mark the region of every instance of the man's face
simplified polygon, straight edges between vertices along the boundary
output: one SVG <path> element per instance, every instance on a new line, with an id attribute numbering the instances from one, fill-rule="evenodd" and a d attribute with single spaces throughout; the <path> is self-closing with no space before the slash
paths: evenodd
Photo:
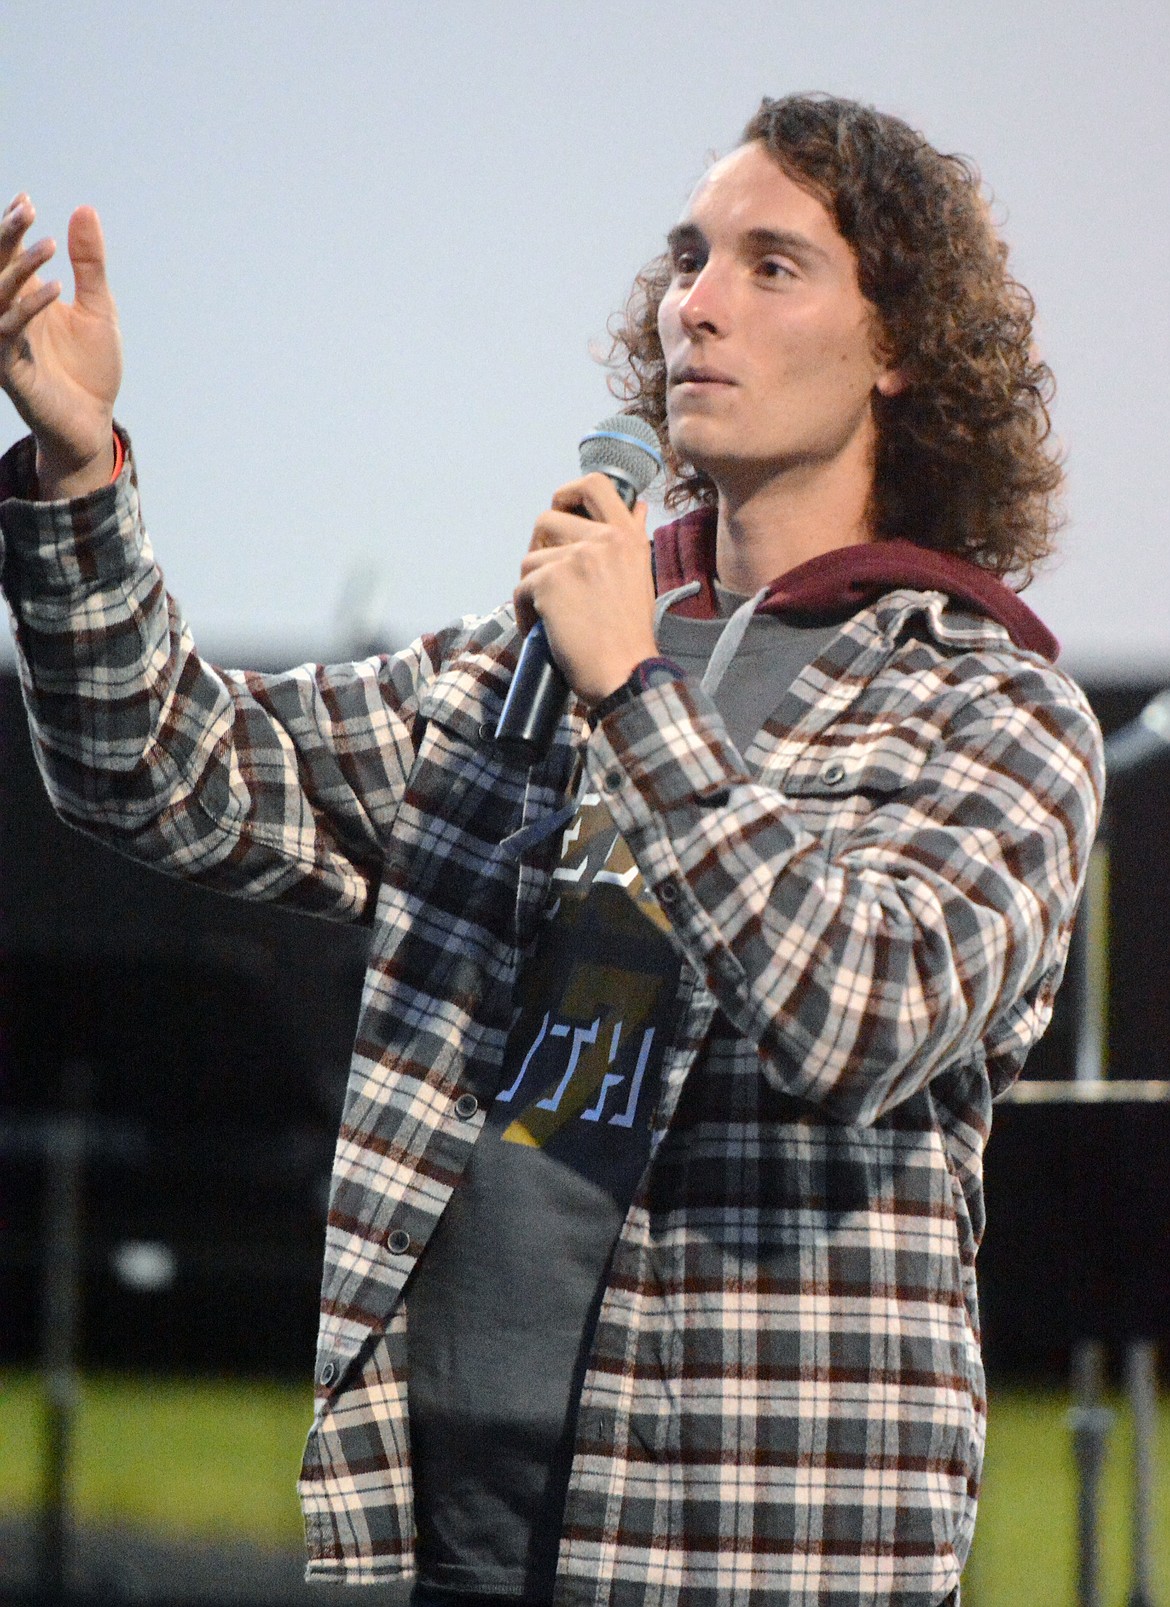
<path id="1" fill-rule="evenodd" d="M 791 180 L 760 143 L 744 145 L 713 167 L 699 185 L 669 242 L 675 273 L 659 309 L 658 329 L 668 371 L 667 412 L 670 438 L 678 454 L 711 477 L 719 489 L 742 494 L 782 474 L 812 472 L 848 453 L 871 474 L 874 427 L 871 400 L 875 389 L 892 395 L 903 383 L 877 356 L 877 318 L 859 289 L 854 256 L 822 203 Z"/>

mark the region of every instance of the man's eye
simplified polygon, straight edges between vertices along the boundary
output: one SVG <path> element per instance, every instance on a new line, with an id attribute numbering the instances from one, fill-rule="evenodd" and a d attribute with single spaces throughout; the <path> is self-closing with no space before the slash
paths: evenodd
<path id="1" fill-rule="evenodd" d="M 701 271 L 702 263 L 698 253 L 693 251 L 681 251 L 676 253 L 673 259 L 673 271 L 676 276 L 691 276 Z"/>
<path id="2" fill-rule="evenodd" d="M 758 269 L 761 276 L 770 279 L 779 279 L 795 277 L 792 268 L 785 260 L 776 258 L 765 258 L 760 261 Z"/>

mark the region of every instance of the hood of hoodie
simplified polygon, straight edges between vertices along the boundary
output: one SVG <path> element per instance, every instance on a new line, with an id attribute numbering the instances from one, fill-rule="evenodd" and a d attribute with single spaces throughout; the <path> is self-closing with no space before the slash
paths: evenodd
<path id="1" fill-rule="evenodd" d="M 901 588 L 943 592 L 961 606 L 1003 625 L 1016 645 L 1055 661 L 1060 649 L 1056 638 L 1014 591 L 971 561 L 922 547 L 903 539 L 849 545 L 820 555 L 788 571 L 768 587 L 757 611 L 782 616 L 845 618 L 889 592 Z M 716 517 L 712 510 L 698 509 L 658 529 L 653 539 L 658 593 L 698 581 L 699 591 L 675 604 L 674 611 L 687 618 L 713 618 L 719 615 L 715 594 Z"/>

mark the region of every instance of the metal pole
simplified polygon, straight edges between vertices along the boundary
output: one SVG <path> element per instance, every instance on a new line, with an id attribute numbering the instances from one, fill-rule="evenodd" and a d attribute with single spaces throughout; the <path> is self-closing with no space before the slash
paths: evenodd
<path id="1" fill-rule="evenodd" d="M 1096 1341 L 1083 1341 L 1075 1347 L 1073 1355 L 1073 1388 L 1075 1404 L 1068 1414 L 1078 1475 L 1077 1528 L 1077 1607 L 1101 1607 L 1100 1575 L 1098 1542 L 1100 1482 L 1105 1462 L 1113 1413 L 1100 1405 L 1103 1374 L 1103 1347 Z"/>
<path id="2" fill-rule="evenodd" d="M 1108 1073 L 1108 1012 L 1110 940 L 1109 923 L 1110 861 L 1105 822 L 1103 818 L 1100 832 L 1091 852 L 1084 891 L 1078 916 L 1072 955 L 1078 1016 L 1075 1052 L 1075 1081 L 1080 1082 L 1100 1082 Z"/>
<path id="3" fill-rule="evenodd" d="M 1157 1399 L 1155 1346 L 1149 1342 L 1133 1342 L 1126 1348 L 1127 1384 L 1133 1419 L 1133 1487 L 1131 1582 L 1127 1607 L 1154 1607 L 1150 1565 L 1151 1533 L 1151 1494 L 1153 1486 L 1153 1442 L 1156 1429 Z"/>
<path id="4" fill-rule="evenodd" d="M 1105 1464 L 1112 1413 L 1101 1404 L 1104 1365 L 1103 1348 L 1097 1341 L 1080 1341 L 1073 1346 L 1071 1366 L 1074 1404 L 1068 1415 L 1078 1476 L 1077 1505 L 1078 1546 L 1077 1607 L 1100 1607 L 1099 1546 L 1100 1479 Z M 1109 931 L 1109 855 L 1106 831 L 1105 818 L 1091 853 L 1073 948 L 1078 1016 L 1076 1040 L 1075 1080 L 1080 1083 L 1103 1081 L 1106 1073 L 1108 1051 Z"/>
<path id="5" fill-rule="evenodd" d="M 70 1067 L 66 1097 L 67 1113 L 46 1124 L 41 1346 L 45 1432 L 39 1570 L 41 1587 L 54 1597 L 63 1597 L 67 1586 L 70 1534 L 70 1492 L 74 1427 L 78 1393 L 76 1355 L 81 1299 L 82 1247 L 82 1213 L 86 1142 L 84 1109 L 88 1095 L 88 1067 Z"/>

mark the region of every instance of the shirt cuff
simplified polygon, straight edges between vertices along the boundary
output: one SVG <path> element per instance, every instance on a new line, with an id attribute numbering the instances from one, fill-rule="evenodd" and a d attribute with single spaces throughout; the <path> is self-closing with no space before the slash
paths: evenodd
<path id="1" fill-rule="evenodd" d="M 10 594 L 64 592 L 80 586 L 121 580 L 139 561 L 146 541 L 139 522 L 137 494 L 129 439 L 116 427 L 122 452 L 120 471 L 112 482 L 76 499 L 46 502 L 37 499 L 34 440 L 27 436 L 0 458 L 0 530 L 6 550 L 3 561 L 5 585 Z"/>
<path id="2" fill-rule="evenodd" d="M 640 662 L 625 681 L 590 710 L 588 716 L 591 728 L 596 728 L 597 724 L 617 709 L 641 694 L 652 686 L 685 679 L 685 672 L 675 661 L 663 656 L 651 656 Z"/>

